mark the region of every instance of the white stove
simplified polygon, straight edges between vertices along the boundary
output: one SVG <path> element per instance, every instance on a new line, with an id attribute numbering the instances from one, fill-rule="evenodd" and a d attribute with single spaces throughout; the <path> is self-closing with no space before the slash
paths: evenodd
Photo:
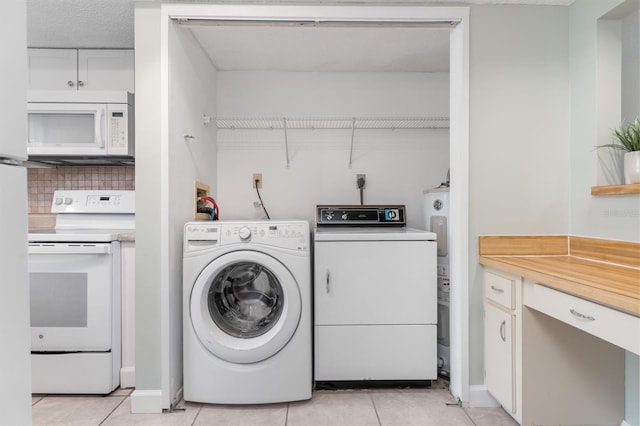
<path id="1" fill-rule="evenodd" d="M 121 250 L 119 238 L 122 234 L 133 232 L 135 224 L 134 191 L 70 191 L 55 191 L 51 210 L 56 216 L 56 224 L 54 229 L 29 232 L 29 262 L 32 378 L 32 392 L 39 393 L 108 394 L 120 384 L 121 354 Z"/>
<path id="2" fill-rule="evenodd" d="M 50 212 L 56 215 L 56 224 L 54 229 L 30 230 L 28 238 L 30 242 L 107 242 L 117 240 L 120 234 L 131 232 L 135 229 L 135 191 L 113 190 L 61 190 L 55 191 Z"/>

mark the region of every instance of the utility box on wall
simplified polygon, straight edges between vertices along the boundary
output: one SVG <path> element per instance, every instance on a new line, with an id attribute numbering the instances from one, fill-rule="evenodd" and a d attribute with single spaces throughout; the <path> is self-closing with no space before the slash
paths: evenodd
<path id="1" fill-rule="evenodd" d="M 201 198 L 209 196 L 210 186 L 204 183 L 198 181 L 194 181 L 194 220 L 207 220 L 211 219 L 211 213 L 201 212 L 203 207 L 207 203 Z"/>

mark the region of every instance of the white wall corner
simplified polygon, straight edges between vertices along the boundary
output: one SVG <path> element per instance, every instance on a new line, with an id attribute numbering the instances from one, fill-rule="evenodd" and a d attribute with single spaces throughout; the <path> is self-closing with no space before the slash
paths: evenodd
<path id="1" fill-rule="evenodd" d="M 162 390 L 135 390 L 131 395 L 131 412 L 135 414 L 152 413 L 162 413 Z"/>
<path id="2" fill-rule="evenodd" d="M 485 385 L 470 385 L 469 390 L 469 398 L 468 407 L 499 407 L 500 403 L 494 398 L 491 395 L 488 391 Z"/>
<path id="3" fill-rule="evenodd" d="M 120 373 L 120 388 L 131 388 L 135 387 L 135 367 L 122 367 Z"/>

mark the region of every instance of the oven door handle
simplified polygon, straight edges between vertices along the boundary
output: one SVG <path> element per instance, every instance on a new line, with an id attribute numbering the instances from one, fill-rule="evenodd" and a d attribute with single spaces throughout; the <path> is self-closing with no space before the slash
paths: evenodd
<path id="1" fill-rule="evenodd" d="M 112 254 L 112 249 L 111 244 L 94 244 L 78 243 L 80 244 L 62 243 L 51 244 L 43 243 L 30 243 L 28 249 L 28 254 L 108 254 Z"/>

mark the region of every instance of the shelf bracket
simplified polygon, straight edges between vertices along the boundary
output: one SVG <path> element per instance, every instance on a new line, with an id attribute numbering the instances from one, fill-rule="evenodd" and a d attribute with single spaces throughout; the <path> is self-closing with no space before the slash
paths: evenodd
<path id="1" fill-rule="evenodd" d="M 352 130 L 351 135 L 350 151 L 349 158 L 349 168 L 351 168 L 352 164 L 353 146 L 354 142 L 355 126 L 356 119 L 354 118 L 352 118 L 351 129 Z"/>
<path id="2" fill-rule="evenodd" d="M 283 119 L 284 138 L 285 144 L 286 166 L 288 169 L 290 165 L 289 154 L 288 144 L 287 125 L 287 120 L 288 119 L 284 118 Z"/>

